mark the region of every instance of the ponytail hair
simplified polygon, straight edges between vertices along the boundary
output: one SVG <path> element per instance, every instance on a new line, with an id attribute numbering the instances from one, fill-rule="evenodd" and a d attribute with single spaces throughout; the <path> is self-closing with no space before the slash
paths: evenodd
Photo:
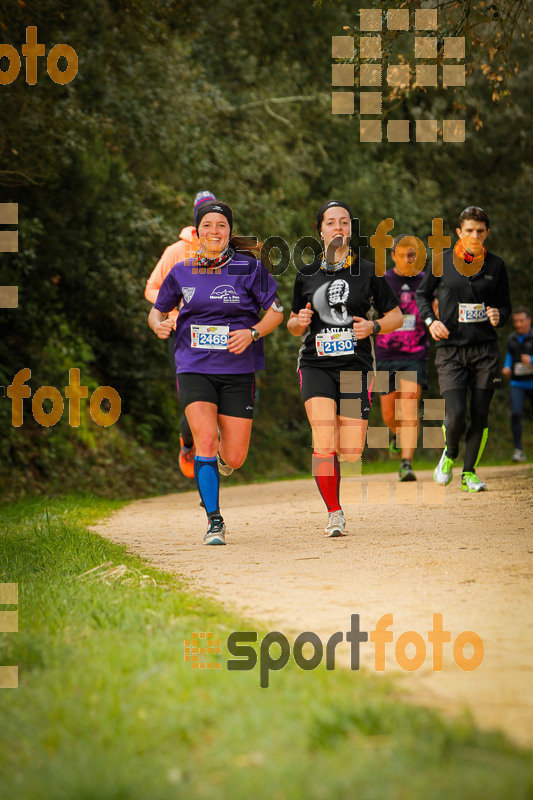
<path id="1" fill-rule="evenodd" d="M 273 271 L 273 266 L 268 252 L 265 248 L 263 242 L 259 241 L 255 237 L 235 236 L 230 236 L 229 245 L 234 249 L 236 253 L 241 253 L 247 255 L 256 260 L 261 261 L 271 274 Z"/>

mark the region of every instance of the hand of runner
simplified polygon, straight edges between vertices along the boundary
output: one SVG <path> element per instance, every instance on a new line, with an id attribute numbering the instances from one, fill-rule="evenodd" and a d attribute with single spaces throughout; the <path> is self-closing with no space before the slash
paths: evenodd
<path id="1" fill-rule="evenodd" d="M 510 368 L 508 367 L 503 367 L 502 369 L 502 373 L 505 378 L 510 378 L 512 374 L 512 372 Z"/>
<path id="2" fill-rule="evenodd" d="M 308 302 L 305 308 L 300 310 L 297 315 L 299 324 L 303 326 L 308 327 L 311 321 L 312 316 L 314 312 L 310 302 Z"/>
<path id="3" fill-rule="evenodd" d="M 438 320 L 434 320 L 429 327 L 429 331 L 431 335 L 434 340 L 438 341 L 442 339 L 447 339 L 449 336 L 449 330 L 443 323 Z"/>
<path id="4" fill-rule="evenodd" d="M 374 325 L 373 321 L 363 318 L 354 316 L 353 328 L 355 335 L 358 340 L 366 338 L 373 332 Z"/>
<path id="5" fill-rule="evenodd" d="M 251 334 L 249 328 L 244 329 L 240 329 L 229 332 L 228 343 L 228 351 L 237 355 L 243 353 L 252 342 Z"/>
<path id="6" fill-rule="evenodd" d="M 526 354 L 522 354 L 521 356 L 521 360 L 523 364 L 527 366 L 531 366 L 533 364 L 531 355 Z"/>
<path id="7" fill-rule="evenodd" d="M 157 328 L 157 334 L 158 338 L 163 339 L 168 339 L 171 333 L 175 326 L 175 324 L 171 319 L 167 319 L 161 322 Z"/>
<path id="8" fill-rule="evenodd" d="M 499 310 L 497 308 L 486 306 L 486 310 L 487 316 L 489 320 L 494 327 L 498 325 L 500 318 Z"/>

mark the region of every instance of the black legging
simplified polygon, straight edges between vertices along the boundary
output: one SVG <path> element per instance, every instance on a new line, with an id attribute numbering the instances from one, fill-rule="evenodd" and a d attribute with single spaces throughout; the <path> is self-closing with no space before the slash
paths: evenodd
<path id="1" fill-rule="evenodd" d="M 454 459 L 458 456 L 460 440 L 466 428 L 464 465 L 463 472 L 473 472 L 477 461 L 481 456 L 484 433 L 488 426 L 488 415 L 494 389 L 471 389 L 470 422 L 466 429 L 467 401 L 468 388 L 445 390 L 443 394 L 446 405 L 446 417 L 444 423 L 446 430 L 446 450 L 449 457 Z"/>
<path id="2" fill-rule="evenodd" d="M 193 436 L 188 422 L 184 412 L 180 418 L 179 425 L 180 433 L 183 440 L 183 443 L 186 448 L 189 448 L 193 446 L 194 442 Z"/>
<path id="3" fill-rule="evenodd" d="M 522 450 L 522 419 L 523 407 L 527 396 L 533 409 L 533 389 L 525 389 L 520 386 L 515 386 L 511 385 L 510 389 L 511 395 L 511 428 L 513 437 L 514 445 L 516 449 Z"/>

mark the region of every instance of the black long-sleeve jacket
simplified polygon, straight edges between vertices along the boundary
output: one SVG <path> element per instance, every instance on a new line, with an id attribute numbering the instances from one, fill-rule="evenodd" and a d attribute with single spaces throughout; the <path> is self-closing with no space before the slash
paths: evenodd
<path id="1" fill-rule="evenodd" d="M 503 260 L 494 254 L 487 252 L 483 266 L 477 274 L 470 278 L 460 274 L 453 262 L 453 252 L 451 248 L 443 252 L 443 277 L 435 277 L 429 270 L 416 293 L 416 301 L 422 318 L 428 327 L 436 318 L 431 305 L 434 293 L 437 293 L 439 308 L 439 318 L 450 331 L 449 338 L 434 342 L 437 347 L 453 345 L 460 346 L 478 345 L 487 342 L 495 342 L 497 338 L 496 328 L 504 325 L 511 312 L 511 304 L 508 277 Z M 494 327 L 488 319 L 478 322 L 459 322 L 459 303 L 476 304 L 483 303 L 499 310 L 500 317 L 498 325 Z"/>

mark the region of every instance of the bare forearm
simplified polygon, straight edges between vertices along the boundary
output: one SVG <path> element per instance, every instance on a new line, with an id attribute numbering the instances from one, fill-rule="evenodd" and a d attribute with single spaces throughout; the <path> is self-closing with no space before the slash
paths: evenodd
<path id="1" fill-rule="evenodd" d="M 267 335 L 280 325 L 283 320 L 283 312 L 275 311 L 270 307 L 265 313 L 261 320 L 255 325 L 253 327 L 258 330 L 262 337 Z"/>
<path id="2" fill-rule="evenodd" d="M 306 323 L 305 325 L 300 322 L 298 316 L 296 315 L 288 320 L 287 325 L 288 330 L 293 336 L 297 336 L 301 337 L 307 329 L 308 325 Z"/>
<path id="3" fill-rule="evenodd" d="M 399 307 L 397 307 L 386 313 L 382 317 L 377 320 L 381 329 L 381 333 L 389 333 L 399 328 L 403 325 L 403 316 Z"/>
<path id="4" fill-rule="evenodd" d="M 165 320 L 167 315 L 164 314 L 154 307 L 153 307 L 150 312 L 148 316 L 148 323 L 153 332 L 157 334 L 158 328 L 161 323 Z"/>

